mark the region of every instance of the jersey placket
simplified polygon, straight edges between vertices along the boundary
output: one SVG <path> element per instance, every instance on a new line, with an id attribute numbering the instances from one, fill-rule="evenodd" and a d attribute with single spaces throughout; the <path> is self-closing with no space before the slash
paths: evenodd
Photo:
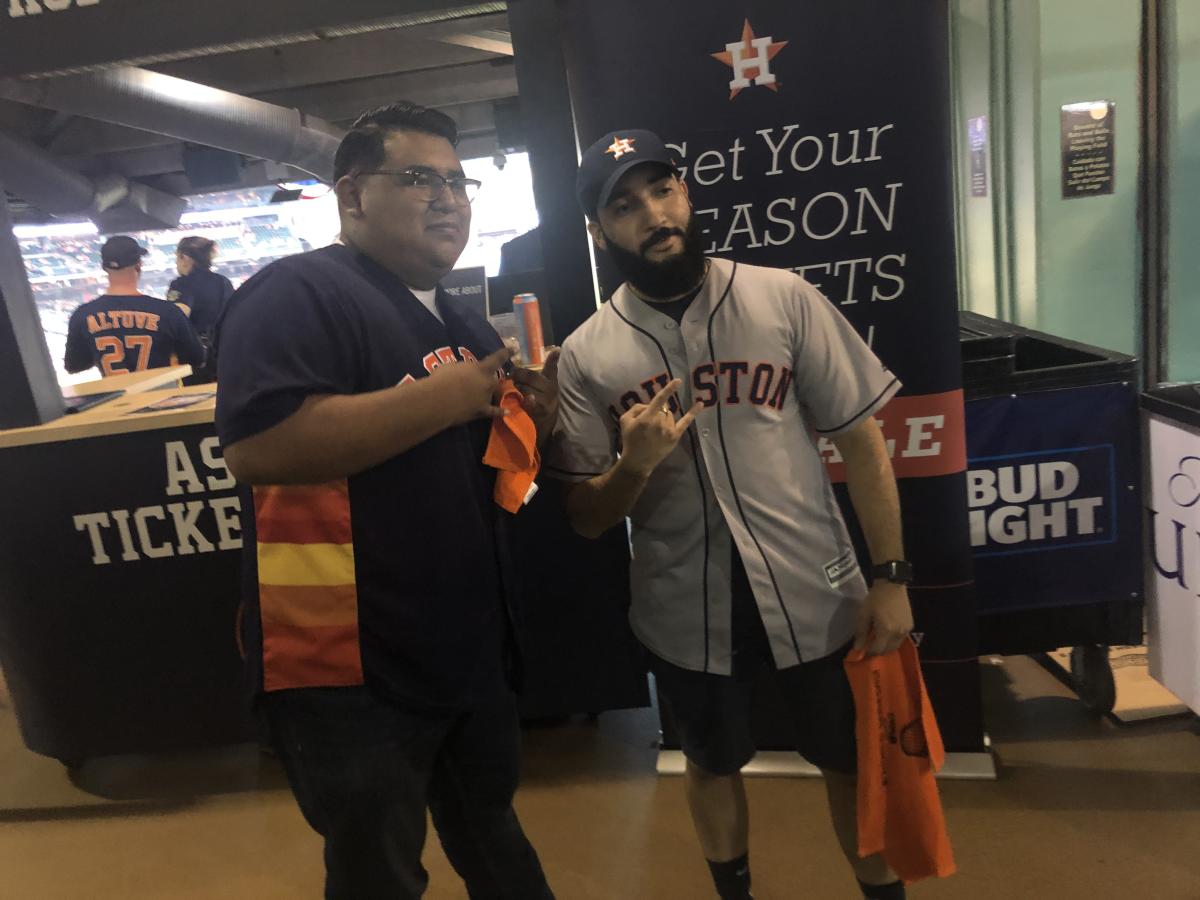
<path id="1" fill-rule="evenodd" d="M 645 569 L 658 571 L 656 590 L 634 581 L 635 596 L 648 591 L 645 604 L 635 602 L 631 619 L 636 634 L 652 651 L 683 667 L 718 674 L 731 674 L 730 538 L 710 480 L 694 426 L 648 485 L 634 512 L 634 541 L 635 569 L 640 569 L 639 560 L 654 560 Z M 692 401 L 690 357 L 678 324 L 633 298 L 625 286 L 610 309 L 647 340 L 629 345 L 630 357 L 613 367 L 613 388 L 625 383 L 630 372 L 646 371 L 646 351 L 667 369 L 666 378 L 678 378 L 683 382 L 677 396 L 681 412 L 689 408 Z M 679 535 L 665 546 L 657 540 L 644 540 L 637 524 L 640 510 L 652 511 L 645 524 L 655 531 Z M 701 546 L 704 559 L 676 551 L 676 546 Z M 679 629 L 681 618 L 695 623 L 694 628 Z M 668 494 L 683 490 L 688 494 L 667 498 Z"/>
<path id="2" fill-rule="evenodd" d="M 757 604 L 764 623 L 778 623 L 779 627 L 768 628 L 774 658 L 780 667 L 799 663 L 801 658 L 785 608 L 785 601 L 765 558 L 767 551 L 747 521 L 734 477 L 745 479 L 745 459 L 730 459 L 729 447 L 736 442 L 741 418 L 746 414 L 743 404 L 727 404 L 723 395 L 728 386 L 717 377 L 717 405 L 703 410 L 697 418 L 695 429 L 703 459 L 706 478 L 730 539 L 731 552 L 739 551 Z M 733 299 L 727 291 L 728 281 L 723 278 L 703 292 L 684 317 L 680 340 L 682 353 L 690 357 L 687 372 L 694 372 L 698 366 L 708 364 L 716 368 L 720 359 L 736 358 L 744 348 L 735 341 L 736 335 L 710 321 L 715 316 L 722 320 L 722 307 Z M 746 359 L 755 354 L 741 353 Z"/>
<path id="3" fill-rule="evenodd" d="M 713 483 L 708 462 L 706 444 L 714 434 L 708 421 L 712 411 L 702 409 L 694 424 L 682 441 L 684 450 L 692 462 L 700 492 L 699 505 L 703 509 L 706 557 L 702 564 L 705 575 L 704 596 L 706 607 L 706 640 L 703 671 L 726 675 L 732 674 L 732 600 L 731 589 L 733 541 Z M 695 400 L 692 377 L 696 367 L 709 360 L 706 345 L 699 331 L 704 320 L 703 314 L 697 311 L 708 305 L 704 301 L 711 289 L 707 287 L 686 312 L 682 325 L 661 314 L 655 317 L 662 320 L 660 338 L 670 364 L 672 375 L 682 381 L 678 394 L 681 414 L 690 409 Z"/>

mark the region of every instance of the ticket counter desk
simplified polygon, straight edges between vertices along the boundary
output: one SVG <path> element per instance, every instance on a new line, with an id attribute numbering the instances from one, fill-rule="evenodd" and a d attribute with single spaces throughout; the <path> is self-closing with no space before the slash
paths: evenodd
<path id="1" fill-rule="evenodd" d="M 39 427 L 0 431 L 0 656 L 24 741 L 30 749 L 74 766 L 91 757 L 221 745 L 253 740 L 257 731 L 248 707 L 236 637 L 241 539 L 239 493 L 223 461 L 214 429 L 215 385 L 176 387 L 185 367 L 78 385 L 70 392 L 78 396 L 122 390 L 122 395 Z M 569 534 L 552 486 L 518 516 L 518 564 L 531 574 L 520 607 L 526 655 L 526 716 L 595 712 L 648 703 L 644 670 L 624 619 L 628 601 L 628 548 L 619 529 L 598 542 L 584 542 Z"/>

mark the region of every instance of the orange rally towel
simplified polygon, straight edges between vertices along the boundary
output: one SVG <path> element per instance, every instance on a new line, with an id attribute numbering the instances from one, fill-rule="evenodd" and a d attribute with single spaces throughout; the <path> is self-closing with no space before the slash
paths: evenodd
<path id="1" fill-rule="evenodd" d="M 538 451 L 536 427 L 532 419 L 521 405 L 522 397 L 511 380 L 506 379 L 500 382 L 500 399 L 498 404 L 508 414 L 494 419 L 488 445 L 483 458 L 484 463 L 499 470 L 495 484 L 494 499 L 499 506 L 512 513 L 518 512 L 524 503 L 540 467 L 540 455 Z"/>
<path id="2" fill-rule="evenodd" d="M 851 651 L 844 663 L 855 698 L 858 774 L 857 800 L 859 856 L 865 857 L 879 853 L 904 882 L 954 874 L 955 866 L 934 775 L 944 764 L 944 747 L 924 685 L 915 644 L 906 639 L 899 650 L 883 656 L 868 657 L 862 650 Z"/>

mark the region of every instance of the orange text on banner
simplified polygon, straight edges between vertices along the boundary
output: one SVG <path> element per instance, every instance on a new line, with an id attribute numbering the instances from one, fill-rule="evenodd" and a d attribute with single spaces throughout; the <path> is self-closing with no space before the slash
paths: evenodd
<path id="1" fill-rule="evenodd" d="M 901 479 L 933 477 L 958 473 L 966 470 L 963 393 L 962 389 L 941 394 L 895 397 L 876 417 L 881 423 L 896 476 Z M 845 466 L 831 439 L 822 437 L 819 442 L 819 449 L 832 480 L 836 483 L 845 482 Z"/>

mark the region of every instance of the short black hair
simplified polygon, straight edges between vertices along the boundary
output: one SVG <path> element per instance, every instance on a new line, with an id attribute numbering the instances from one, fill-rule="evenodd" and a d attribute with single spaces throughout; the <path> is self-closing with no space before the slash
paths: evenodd
<path id="1" fill-rule="evenodd" d="M 453 147 L 458 145 L 458 131 L 455 121 L 442 112 L 405 101 L 400 101 L 365 112 L 358 117 L 342 140 L 335 157 L 334 179 L 335 183 L 347 174 L 377 168 L 386 158 L 384 143 L 388 134 L 397 131 L 415 131 L 446 139 Z"/>

